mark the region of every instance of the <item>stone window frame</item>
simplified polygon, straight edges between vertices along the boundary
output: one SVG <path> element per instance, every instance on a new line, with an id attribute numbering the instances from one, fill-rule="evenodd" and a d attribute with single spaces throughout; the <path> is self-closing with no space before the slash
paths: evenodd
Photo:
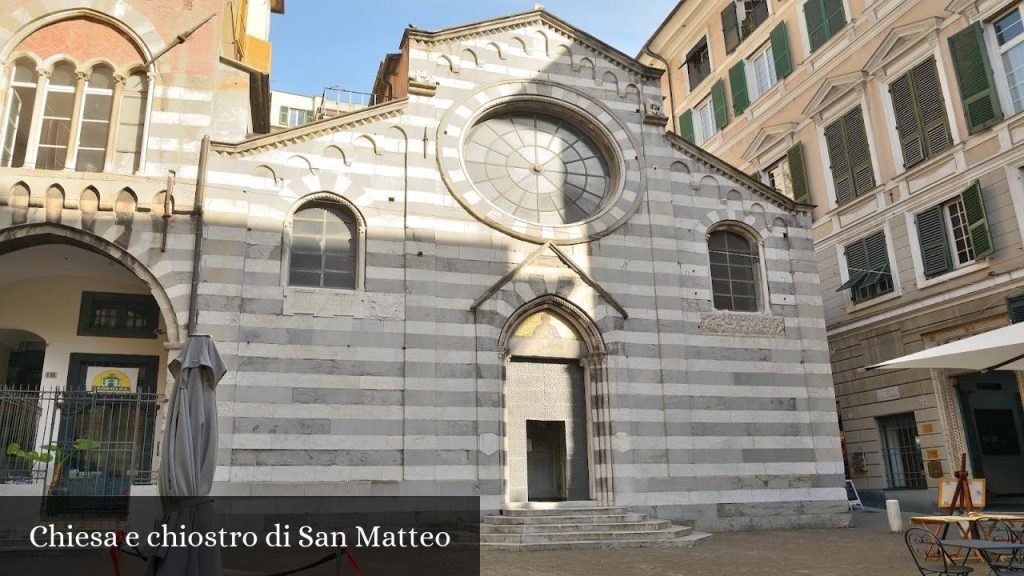
<path id="1" fill-rule="evenodd" d="M 145 172 L 147 145 L 150 127 L 155 84 L 155 74 L 140 62 L 117 66 L 107 60 L 96 58 L 81 62 L 66 54 L 55 54 L 43 61 L 33 52 L 19 51 L 11 53 L 0 66 L 0 119 L 5 128 L 11 110 L 14 70 L 17 62 L 27 60 L 34 64 L 37 77 L 34 106 L 23 165 L 19 168 L 35 169 L 43 120 L 42 111 L 49 88 L 49 78 L 56 64 L 69 63 L 75 68 L 77 79 L 67 152 L 63 168 L 57 168 L 76 172 L 80 128 L 84 111 L 87 82 L 93 70 L 98 67 L 105 67 L 113 70 L 114 84 L 104 164 L 102 173 L 116 173 L 115 164 L 122 103 L 125 96 L 124 87 L 129 78 L 140 74 L 145 78 L 143 123 L 136 161 L 130 174 L 139 174 Z M 1 140 L 6 134 L 0 133 Z"/>
<path id="2" fill-rule="evenodd" d="M 708 295 L 712 312 L 724 314 L 747 315 L 771 315 L 771 310 L 767 266 L 765 256 L 765 238 L 756 230 L 744 222 L 733 220 L 722 220 L 709 227 L 705 233 L 705 249 L 707 250 L 708 266 L 707 280 L 708 284 Z M 752 311 L 744 311 L 716 308 L 714 304 L 714 293 L 710 262 L 710 248 L 708 243 L 713 232 L 726 231 L 735 233 L 747 239 L 755 250 L 758 262 L 753 268 L 755 279 L 754 283 L 756 310 Z"/>
<path id="3" fill-rule="evenodd" d="M 365 292 L 366 244 L 366 219 L 353 202 L 334 192 L 319 192 L 304 196 L 295 201 L 290 208 L 283 224 L 280 281 L 282 288 L 329 293 L 348 292 Z M 335 204 L 353 217 L 356 226 L 355 271 L 355 279 L 354 288 L 344 288 L 299 286 L 290 284 L 290 270 L 291 250 L 293 231 L 293 220 L 295 213 L 315 203 L 326 203 Z"/>

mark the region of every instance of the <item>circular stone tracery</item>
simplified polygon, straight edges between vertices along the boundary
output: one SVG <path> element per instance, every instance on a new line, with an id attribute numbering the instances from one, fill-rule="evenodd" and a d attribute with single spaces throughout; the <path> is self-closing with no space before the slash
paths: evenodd
<path id="1" fill-rule="evenodd" d="M 489 116 L 475 124 L 467 135 L 464 154 L 467 173 L 481 195 L 496 208 L 521 220 L 544 225 L 570 225 L 589 219 L 601 211 L 609 192 L 611 176 L 605 155 L 596 142 L 573 122 L 547 114 L 524 110 L 514 110 Z"/>

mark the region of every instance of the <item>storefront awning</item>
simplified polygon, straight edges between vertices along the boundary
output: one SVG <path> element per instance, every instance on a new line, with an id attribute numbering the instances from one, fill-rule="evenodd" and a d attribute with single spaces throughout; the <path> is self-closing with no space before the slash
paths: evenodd
<path id="1" fill-rule="evenodd" d="M 895 369 L 912 368 L 959 369 L 979 371 L 996 370 L 1024 370 L 1024 323 L 1019 323 L 986 332 L 874 365 L 867 369 Z"/>

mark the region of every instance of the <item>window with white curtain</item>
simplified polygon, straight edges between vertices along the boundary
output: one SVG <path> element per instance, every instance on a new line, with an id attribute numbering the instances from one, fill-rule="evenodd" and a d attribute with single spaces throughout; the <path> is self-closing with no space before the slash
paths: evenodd
<path id="1" fill-rule="evenodd" d="M 1005 74 L 1011 98 L 1015 112 L 1024 111 L 1024 20 L 1022 20 L 1022 8 L 1019 4 L 1009 12 L 993 21 L 993 29 L 1003 70 Z"/>
<path id="2" fill-rule="evenodd" d="M 709 97 L 697 106 L 697 114 L 695 114 L 697 145 L 702 144 L 713 136 L 716 132 L 715 113 L 713 102 L 711 97 Z"/>
<path id="3" fill-rule="evenodd" d="M 748 63 L 748 68 L 751 85 L 751 101 L 755 100 L 772 88 L 778 81 L 774 60 L 774 56 L 770 44 L 766 44 L 762 48 L 751 57 Z"/>

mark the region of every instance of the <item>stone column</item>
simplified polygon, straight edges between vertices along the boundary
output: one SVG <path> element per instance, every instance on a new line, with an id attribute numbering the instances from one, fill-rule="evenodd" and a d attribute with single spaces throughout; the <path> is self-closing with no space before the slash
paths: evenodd
<path id="1" fill-rule="evenodd" d="M 65 163 L 63 168 L 66 170 L 74 170 L 76 161 L 78 144 L 78 139 L 83 112 L 84 93 L 89 74 L 83 71 L 76 71 L 76 79 L 75 96 L 72 110 Z"/>

